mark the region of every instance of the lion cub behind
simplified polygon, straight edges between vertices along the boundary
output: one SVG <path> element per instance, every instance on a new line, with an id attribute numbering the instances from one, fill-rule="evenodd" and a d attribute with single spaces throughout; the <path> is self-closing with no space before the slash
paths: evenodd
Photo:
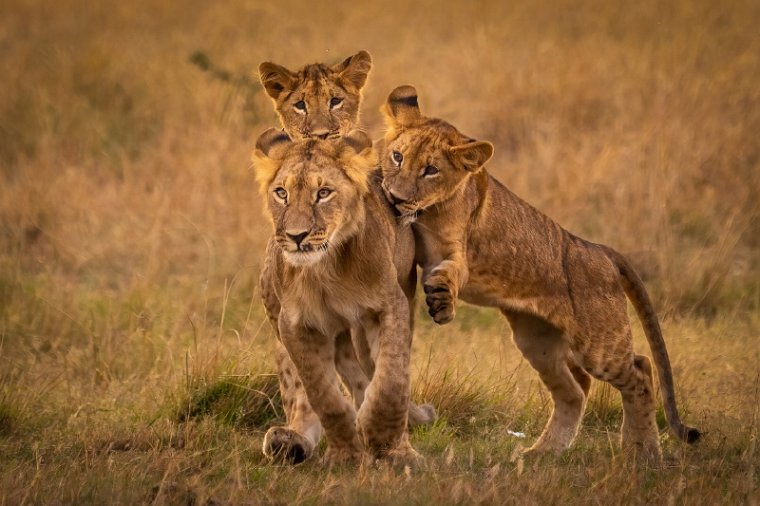
<path id="1" fill-rule="evenodd" d="M 334 138 L 352 131 L 357 125 L 362 97 L 361 91 L 365 84 L 372 65 L 372 60 L 368 51 L 361 51 L 332 66 L 319 63 L 307 65 L 296 71 L 292 71 L 280 65 L 270 62 L 263 62 L 259 67 L 259 74 L 261 82 L 272 101 L 284 129 L 291 139 L 298 140 L 308 138 Z"/>
<path id="2" fill-rule="evenodd" d="M 410 392 L 410 355 L 409 304 L 398 279 L 399 269 L 408 272 L 414 267 L 412 254 L 400 259 L 396 252 L 396 230 L 393 216 L 379 193 L 370 187 L 369 178 L 376 165 L 376 157 L 369 137 L 359 131 L 333 141 L 311 139 L 293 143 L 286 134 L 270 129 L 258 139 L 254 156 L 254 165 L 274 228 L 264 268 L 271 293 L 262 293 L 268 314 L 275 316 L 279 337 L 296 369 L 295 373 L 327 435 L 328 449 L 324 459 L 330 464 L 358 460 L 364 448 L 374 457 L 406 460 L 418 458 L 409 443 L 406 430 Z M 362 328 L 363 345 L 371 351 L 374 372 L 358 412 L 342 393 L 335 367 L 336 342 L 352 328 Z M 267 436 L 275 439 L 289 451 L 312 451 L 315 443 L 313 435 L 300 433 L 291 426 L 271 429 Z M 307 440 L 307 446 L 291 445 L 295 441 Z"/>
<path id="3" fill-rule="evenodd" d="M 677 411 L 670 363 L 659 324 L 643 283 L 623 256 L 608 247 L 577 238 L 512 193 L 482 168 L 494 153 L 491 143 L 470 139 L 444 120 L 425 117 L 420 112 L 415 88 L 404 85 L 392 91 L 384 107 L 387 125 L 385 153 L 381 155 L 384 190 L 404 221 L 413 223 L 429 313 L 439 325 L 454 319 L 456 298 L 480 305 L 499 308 L 511 324 L 516 345 L 538 373 L 553 397 L 554 409 L 546 428 L 529 452 L 563 451 L 574 440 L 583 414 L 592 377 L 608 382 L 622 393 L 624 416 L 622 431 L 622 445 L 657 461 L 661 457 L 655 414 L 655 400 L 650 359 L 634 353 L 625 295 L 629 297 L 642 321 L 659 375 L 667 419 L 673 432 L 684 441 L 695 442 L 700 432 L 683 424 Z"/>

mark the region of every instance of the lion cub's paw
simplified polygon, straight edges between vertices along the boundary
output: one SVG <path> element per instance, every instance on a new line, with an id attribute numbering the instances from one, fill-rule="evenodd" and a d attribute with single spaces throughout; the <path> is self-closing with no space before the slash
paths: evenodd
<path id="1" fill-rule="evenodd" d="M 560 449 L 550 448 L 538 446 L 540 447 L 535 446 L 528 448 L 521 451 L 520 454 L 524 459 L 539 460 L 545 457 L 555 457 L 563 451 Z"/>
<path id="2" fill-rule="evenodd" d="M 271 427 L 265 435 L 263 445 L 263 452 L 266 457 L 273 461 L 291 464 L 298 464 L 306 460 L 312 456 L 314 449 L 313 444 L 305 437 L 299 433 L 287 427 Z"/>
<path id="3" fill-rule="evenodd" d="M 342 446 L 338 447 L 329 445 L 321 461 L 321 464 L 329 468 L 334 466 L 347 465 L 355 465 L 361 462 L 363 455 L 362 449 L 354 445 L 349 446 Z"/>
<path id="4" fill-rule="evenodd" d="M 446 324 L 453 320 L 455 313 L 454 296 L 449 285 L 441 275 L 431 275 L 425 282 L 423 286 L 426 296 L 426 303 L 429 309 L 428 312 L 435 322 L 439 324 Z"/>
<path id="5" fill-rule="evenodd" d="M 424 462 L 424 457 L 417 452 L 407 441 L 388 451 L 381 457 L 383 461 L 388 463 L 393 467 L 398 468 L 409 467 L 412 469 L 419 469 Z"/>
<path id="6" fill-rule="evenodd" d="M 623 451 L 629 455 L 634 463 L 638 465 L 644 465 L 652 467 L 661 467 L 663 464 L 663 458 L 661 449 L 657 440 L 652 441 L 643 441 L 632 443 L 623 440 Z"/>

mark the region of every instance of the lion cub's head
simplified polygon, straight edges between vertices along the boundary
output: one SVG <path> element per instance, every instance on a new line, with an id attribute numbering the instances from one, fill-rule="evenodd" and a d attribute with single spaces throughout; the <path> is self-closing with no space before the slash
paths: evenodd
<path id="1" fill-rule="evenodd" d="M 411 86 L 401 86 L 392 91 L 382 109 L 388 129 L 385 139 L 385 149 L 381 156 L 384 190 L 388 198 L 402 216 L 413 219 L 419 211 L 450 198 L 472 174 L 480 170 L 493 154 L 493 145 L 485 141 L 477 141 L 464 135 L 446 121 L 421 115 L 416 89 Z"/>
<path id="2" fill-rule="evenodd" d="M 294 142 L 285 134 L 272 128 L 263 133 L 257 141 L 253 156 L 256 177 L 260 184 L 275 231 L 275 239 L 282 250 L 286 261 L 294 265 L 312 265 L 322 260 L 341 244 L 356 234 L 361 228 L 364 218 L 364 197 L 369 191 L 368 180 L 370 172 L 376 165 L 376 156 L 370 138 L 360 130 L 334 140 L 306 140 Z"/>
<path id="3" fill-rule="evenodd" d="M 310 64 L 295 72 L 270 62 L 264 62 L 259 67 L 259 77 L 268 95 L 272 98 L 284 129 L 293 140 L 308 138 L 331 138 L 346 134 L 355 128 L 358 120 L 362 89 L 366 82 L 372 63 L 370 53 L 361 51 L 336 65 Z"/>

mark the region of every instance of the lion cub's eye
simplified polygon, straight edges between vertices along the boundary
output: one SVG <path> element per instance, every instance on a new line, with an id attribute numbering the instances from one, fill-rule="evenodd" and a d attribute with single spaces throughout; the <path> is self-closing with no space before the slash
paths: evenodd
<path id="1" fill-rule="evenodd" d="M 340 105 L 343 101 L 343 99 L 338 97 L 332 97 L 330 100 L 329 105 L 330 103 L 330 109 L 335 108 Z"/>
<path id="2" fill-rule="evenodd" d="M 306 111 L 306 103 L 302 100 L 298 100 L 294 105 L 295 108 L 300 111 Z"/>
<path id="3" fill-rule="evenodd" d="M 332 190 L 328 188 L 322 188 L 317 192 L 317 196 L 318 200 L 323 200 L 325 199 L 333 193 L 333 190 Z"/>
<path id="4" fill-rule="evenodd" d="M 280 199 L 286 202 L 288 194 L 286 190 L 283 188 L 279 187 L 274 190 L 275 195 Z"/>
<path id="5" fill-rule="evenodd" d="M 403 156 L 400 152 L 396 151 L 393 151 L 392 156 L 393 161 L 397 164 L 400 165 L 403 160 Z"/>
<path id="6" fill-rule="evenodd" d="M 432 165 L 427 165 L 423 170 L 422 176 L 431 176 L 435 175 L 439 173 L 439 169 L 436 167 Z"/>

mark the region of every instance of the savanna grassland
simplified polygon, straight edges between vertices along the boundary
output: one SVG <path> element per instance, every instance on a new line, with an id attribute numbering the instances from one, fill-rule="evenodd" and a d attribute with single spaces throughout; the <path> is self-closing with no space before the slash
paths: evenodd
<path id="1" fill-rule="evenodd" d="M 598 503 L 757 504 L 760 500 L 760 452 L 757 448 L 760 395 L 760 4 L 750 0 L 487 2 L 312 3 L 307 1 L 123 2 L 5 0 L 0 9 L 0 504 L 303 504 Z M 396 470 L 384 467 L 326 470 L 314 461 L 293 468 L 268 465 L 259 450 L 265 429 L 283 419 L 273 372 L 273 338 L 258 297 L 257 279 L 270 226 L 264 218 L 249 162 L 255 136 L 278 121 L 253 72 L 260 61 L 271 60 L 293 68 L 314 61 L 336 62 L 362 48 L 371 51 L 375 63 L 365 94 L 362 125 L 377 139 L 384 131 L 378 107 L 396 84 L 415 84 L 424 112 L 450 120 L 467 134 L 494 142 L 496 155 L 487 168 L 510 188 L 575 233 L 629 254 L 643 275 L 662 318 L 684 420 L 707 432 L 702 442 L 690 448 L 669 436 L 660 413 L 665 462 L 661 469 L 633 466 L 619 448 L 620 399 L 615 391 L 596 383 L 576 445 L 562 457 L 523 462 L 518 453 L 538 436 L 551 408 L 548 396 L 511 342 L 508 324 L 491 310 L 462 306 L 452 324 L 437 328 L 420 308 L 414 348 L 414 397 L 436 404 L 442 420 L 411 437 L 427 461 L 419 470 Z M 638 349 L 649 354 L 639 326 L 634 325 Z"/>

